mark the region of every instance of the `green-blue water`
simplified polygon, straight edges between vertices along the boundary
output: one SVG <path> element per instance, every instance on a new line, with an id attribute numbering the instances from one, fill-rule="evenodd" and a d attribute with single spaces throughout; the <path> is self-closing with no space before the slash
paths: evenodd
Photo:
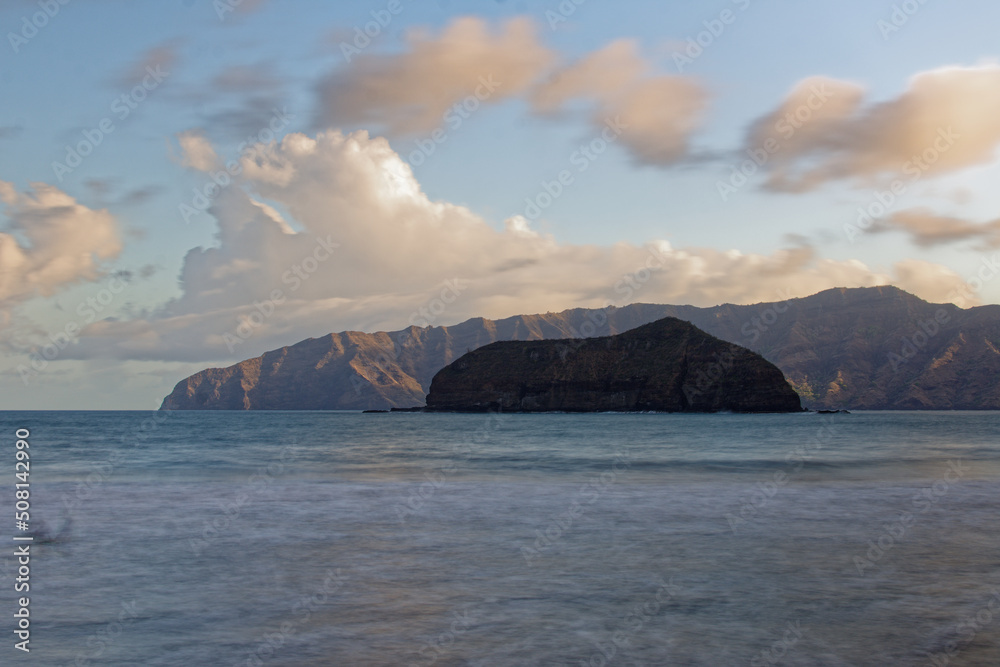
<path id="1" fill-rule="evenodd" d="M 444 414 L 4 412 L 0 414 L 0 468 L 7 479 L 0 488 L 0 524 L 3 632 L 1 664 L 72 665 L 1000 665 L 1000 413 L 857 413 L 849 415 L 448 415 Z M 30 429 L 32 522 L 63 539 L 31 547 L 31 654 L 14 650 L 14 455 L 14 432 Z"/>

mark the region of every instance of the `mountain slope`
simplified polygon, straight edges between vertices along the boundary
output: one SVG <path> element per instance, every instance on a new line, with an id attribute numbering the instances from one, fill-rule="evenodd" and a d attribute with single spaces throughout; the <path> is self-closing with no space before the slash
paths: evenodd
<path id="1" fill-rule="evenodd" d="M 422 405 L 433 374 L 466 352 L 499 340 L 531 340 L 614 335 L 669 316 L 688 321 L 709 334 L 755 351 L 780 368 L 802 397 L 804 405 L 815 408 L 898 409 L 1000 409 L 1000 306 L 986 306 L 963 310 L 951 304 L 930 304 L 893 286 L 828 290 L 809 297 L 745 306 L 727 304 L 710 308 L 645 304 L 603 309 L 573 309 L 557 313 L 518 316 L 494 321 L 478 317 L 450 327 L 411 328 L 389 333 L 342 332 L 304 341 L 222 369 L 208 369 L 179 382 L 160 409 L 370 409 Z"/>

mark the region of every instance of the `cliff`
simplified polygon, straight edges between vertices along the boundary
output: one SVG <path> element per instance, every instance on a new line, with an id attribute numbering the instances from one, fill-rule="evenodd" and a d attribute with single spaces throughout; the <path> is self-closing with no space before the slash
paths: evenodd
<path id="1" fill-rule="evenodd" d="M 757 352 L 783 371 L 807 407 L 873 409 L 1000 409 L 1000 305 L 963 309 L 950 304 L 931 304 L 894 287 L 830 289 L 809 297 L 743 306 L 726 304 L 710 308 L 645 304 L 603 309 L 579 309 L 494 320 L 475 318 L 453 326 L 418 328 L 376 333 L 344 332 L 307 340 L 222 369 L 207 369 L 179 382 L 160 409 L 381 409 L 422 405 L 434 374 L 466 352 L 497 341 L 578 338 L 615 335 L 668 316 L 688 321 L 711 335 Z"/>
<path id="2" fill-rule="evenodd" d="M 465 354 L 434 375 L 427 399 L 427 411 L 479 411 L 530 412 L 553 411 L 592 412 L 600 411 L 735 412 L 800 412 L 800 399 L 778 368 L 753 352 L 714 338 L 687 322 L 674 318 L 666 318 L 615 336 L 583 339 L 497 342 Z"/>

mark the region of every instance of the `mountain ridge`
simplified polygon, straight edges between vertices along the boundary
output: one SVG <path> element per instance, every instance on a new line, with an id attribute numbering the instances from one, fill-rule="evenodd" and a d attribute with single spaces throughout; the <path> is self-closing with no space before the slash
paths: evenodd
<path id="1" fill-rule="evenodd" d="M 408 327 L 399 331 L 370 333 L 347 331 L 304 340 L 224 368 L 206 369 L 181 381 L 164 400 L 160 409 L 383 409 L 422 405 L 434 374 L 466 352 L 499 340 L 533 340 L 614 335 L 665 317 L 684 319 L 710 335 L 755 351 L 782 370 L 807 407 L 829 409 L 1000 409 L 1000 305 L 989 305 L 963 309 L 951 304 L 931 304 L 893 286 L 861 288 L 835 288 L 805 297 L 746 305 L 724 304 L 708 308 L 640 303 L 599 309 L 572 308 L 556 313 L 521 315 L 495 320 L 478 317 L 445 327 Z"/>

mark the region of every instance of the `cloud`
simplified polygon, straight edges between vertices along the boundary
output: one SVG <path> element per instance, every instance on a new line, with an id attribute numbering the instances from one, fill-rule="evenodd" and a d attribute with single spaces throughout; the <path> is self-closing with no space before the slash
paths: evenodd
<path id="1" fill-rule="evenodd" d="M 236 16 L 245 16 L 261 10 L 267 4 L 268 0 L 241 0 L 237 2 L 231 0 L 225 3 L 226 7 L 235 12 Z M 224 18 L 226 14 L 222 13 L 219 18 Z"/>
<path id="2" fill-rule="evenodd" d="M 638 164 L 663 166 L 675 163 L 687 156 L 689 138 L 698 127 L 707 101 L 707 93 L 699 83 L 688 77 L 655 75 L 649 63 L 640 55 L 635 40 L 617 40 L 570 63 L 559 65 L 559 55 L 539 42 L 533 21 L 521 17 L 509 21 L 493 34 L 485 21 L 477 18 L 456 19 L 437 37 L 424 32 L 409 33 L 407 52 L 396 54 L 361 54 L 323 79 L 317 87 L 320 108 L 315 121 L 316 128 L 375 123 L 394 135 L 428 132 L 445 125 L 452 107 L 472 94 L 478 98 L 474 104 L 493 104 L 512 98 L 527 100 L 532 113 L 546 118 L 583 110 L 593 132 L 605 132 L 608 125 L 616 129 L 616 138 Z"/>
<path id="3" fill-rule="evenodd" d="M 150 70 L 157 70 L 169 73 L 171 68 L 176 62 L 178 58 L 178 48 L 176 43 L 171 41 L 156 46 L 145 51 L 140 58 L 126 68 L 113 82 L 114 87 L 126 88 L 134 86 L 142 82 L 144 78 L 148 76 Z"/>
<path id="4" fill-rule="evenodd" d="M 259 63 L 255 65 L 238 65 L 225 68 L 212 78 L 211 87 L 216 92 L 257 92 L 267 90 L 281 90 L 284 86 L 283 82 L 271 72 L 271 67 L 266 63 Z"/>
<path id="5" fill-rule="evenodd" d="M 312 136 L 292 134 L 241 161 L 240 186 L 225 188 L 209 211 L 218 222 L 217 245 L 188 251 L 180 276 L 182 294 L 146 317 L 92 323 L 82 332 L 80 344 L 67 349 L 67 357 L 183 361 L 218 361 L 244 358 L 309 337 L 341 330 L 397 330 L 412 324 L 449 324 L 474 316 L 497 317 L 575 307 L 621 306 L 635 301 L 708 305 L 778 300 L 791 292 L 800 297 L 833 286 L 868 286 L 898 281 L 926 298 L 945 300 L 948 292 L 947 270 L 935 266 L 937 279 L 927 281 L 907 263 L 895 276 L 871 270 L 860 262 L 821 259 L 806 245 L 762 255 L 702 248 L 674 248 L 664 240 L 653 240 L 641 246 L 623 243 L 608 247 L 562 244 L 534 229 L 519 215 L 506 220 L 502 232 L 467 208 L 427 198 L 408 165 L 392 150 L 387 140 L 361 131 L 348 134 L 332 131 Z M 450 281 L 460 293 L 441 311 L 419 316 Z M 241 327 L 251 334 L 245 342 L 234 338 Z M 295 222 L 295 231 L 276 212 L 280 209 Z"/>
<path id="6" fill-rule="evenodd" d="M 61 288 L 80 281 L 91 281 L 103 276 L 102 263 L 118 256 L 123 247 L 115 219 L 107 210 L 92 210 L 80 204 L 72 197 L 53 186 L 42 183 L 31 183 L 31 192 L 19 193 L 11 183 L 0 181 L 0 199 L 6 206 L 7 230 L 0 233 L 0 307 L 9 306 L 38 295 L 47 296 Z"/>
<path id="7" fill-rule="evenodd" d="M 661 76 L 641 81 L 626 91 L 622 98 L 609 104 L 602 109 L 601 116 L 605 118 L 620 117 L 624 130 L 620 139 L 627 146 L 636 162 L 640 164 L 664 166 L 679 161 L 689 153 L 688 138 L 697 129 L 707 98 L 701 87 L 682 77 Z"/>
<path id="8" fill-rule="evenodd" d="M 892 284 L 919 296 L 932 303 L 941 303 L 958 302 L 961 307 L 969 307 L 978 305 L 980 301 L 968 284 L 955 272 L 939 264 L 915 259 L 905 259 L 897 263 L 895 267 L 897 278 Z M 961 295 L 968 295 L 967 299 Z"/>
<path id="9" fill-rule="evenodd" d="M 927 209 L 919 208 L 901 211 L 894 214 L 887 219 L 876 222 L 869 231 L 880 232 L 897 230 L 907 232 L 917 246 L 930 247 L 967 240 L 979 240 L 983 249 L 1000 248 L 1000 219 L 982 223 L 975 223 L 959 218 L 936 214 Z"/>
<path id="10" fill-rule="evenodd" d="M 522 93 L 544 73 L 555 59 L 555 54 L 539 42 L 534 22 L 524 18 L 510 19 L 494 34 L 483 19 L 468 17 L 455 20 L 436 37 L 421 29 L 407 32 L 407 52 L 395 54 L 361 53 L 347 66 L 338 68 L 321 80 L 317 87 L 319 106 L 315 121 L 316 128 L 357 124 L 379 123 L 393 134 L 428 132 L 442 125 L 444 116 L 452 106 L 479 90 L 482 104 L 493 104 Z M 494 82 L 485 88 L 483 82 Z"/>
<path id="11" fill-rule="evenodd" d="M 287 118 L 294 119 L 297 114 L 288 112 L 283 95 L 267 93 L 267 94 L 250 94 L 236 101 L 236 105 L 222 110 L 204 115 L 204 123 L 213 137 L 227 137 L 234 140 L 245 140 L 249 144 L 257 143 L 260 132 L 266 132 L 269 126 L 273 127 L 276 118 Z"/>
<path id="12" fill-rule="evenodd" d="M 1000 138 L 1000 64 L 975 67 L 949 67 L 922 72 L 912 77 L 905 92 L 887 101 L 865 103 L 863 89 L 856 84 L 824 78 L 810 78 L 796 85 L 779 107 L 754 122 L 747 132 L 746 150 L 760 149 L 770 137 L 780 146 L 763 168 L 770 173 L 765 186 L 776 191 L 804 192 L 834 181 L 849 181 L 866 186 L 887 178 L 903 178 L 908 181 L 925 176 L 938 176 L 993 161 Z"/>
<path id="13" fill-rule="evenodd" d="M 636 42 L 630 39 L 623 39 L 612 42 L 603 48 L 587 55 L 568 65 L 557 69 L 550 74 L 547 80 L 536 86 L 531 92 L 531 102 L 536 113 L 551 114 L 560 113 L 569 102 L 580 99 L 590 99 L 606 104 L 618 99 L 634 82 L 647 74 L 650 67 L 639 54 Z"/>
<path id="14" fill-rule="evenodd" d="M 204 82 L 187 87 L 178 97 L 186 106 L 198 108 L 204 134 L 218 140 L 248 140 L 251 144 L 255 141 L 251 137 L 267 127 L 276 113 L 288 103 L 287 83 L 288 77 L 276 75 L 269 63 L 259 63 L 254 65 L 240 65 L 223 68 Z"/>
<path id="15" fill-rule="evenodd" d="M 672 164 L 687 156 L 689 138 L 698 127 L 707 102 L 707 92 L 691 78 L 676 76 L 649 76 L 649 64 L 639 55 L 637 44 L 632 40 L 616 40 L 602 49 L 552 73 L 547 81 L 535 87 L 530 95 L 535 113 L 552 114 L 560 112 L 577 100 L 591 102 L 590 118 L 592 125 L 600 131 L 611 119 L 618 119 L 622 128 L 621 141 L 638 164 L 665 166 Z"/>
<path id="16" fill-rule="evenodd" d="M 132 189 L 125 193 L 121 198 L 118 203 L 122 205 L 131 206 L 135 206 L 143 204 L 158 194 L 163 191 L 163 187 L 158 185 L 148 185 Z"/>
<path id="17" fill-rule="evenodd" d="M 211 144 L 200 130 L 188 130 L 178 134 L 177 139 L 182 152 L 181 159 L 183 166 L 202 171 L 208 171 L 214 169 L 219 163 L 219 158 Z"/>

